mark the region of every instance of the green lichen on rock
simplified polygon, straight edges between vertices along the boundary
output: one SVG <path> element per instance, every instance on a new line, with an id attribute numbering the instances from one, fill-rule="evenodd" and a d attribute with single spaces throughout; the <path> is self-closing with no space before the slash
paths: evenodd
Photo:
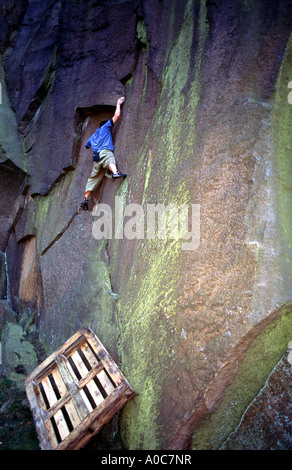
<path id="1" fill-rule="evenodd" d="M 1 369 L 1 374 L 11 381 L 15 382 L 16 386 L 24 390 L 24 379 L 38 364 L 38 360 L 34 348 L 30 342 L 25 339 L 25 332 L 21 326 L 17 324 L 7 322 L 3 328 L 1 337 L 2 351 L 2 357 L 3 363 Z"/>
<path id="2" fill-rule="evenodd" d="M 169 378 L 169 371 L 173 370 L 173 363 L 177 338 L 177 301 L 182 290 L 185 254 L 182 249 L 181 240 L 170 239 L 159 240 L 157 236 L 154 240 L 148 240 L 145 235 L 145 240 L 137 240 L 132 250 L 133 256 L 129 274 L 120 289 L 120 296 L 122 332 L 120 340 L 120 356 L 123 369 L 132 386 L 139 395 L 128 407 L 121 420 L 121 435 L 125 446 L 131 449 L 145 448 L 150 449 L 158 449 L 162 447 L 161 397 L 163 397 L 165 384 Z M 182 92 L 188 81 L 193 32 L 193 2 L 189 1 L 186 6 L 184 20 L 174 46 L 169 52 L 169 58 L 164 76 L 160 100 L 139 159 L 140 179 L 144 178 L 144 185 L 141 200 L 145 215 L 147 215 L 147 204 L 163 204 L 166 208 L 171 202 L 177 206 L 192 203 L 190 188 L 185 180 L 186 173 L 177 169 L 178 160 L 185 163 L 190 156 L 194 143 L 194 134 L 186 136 L 186 122 L 193 127 L 197 103 L 198 80 L 200 68 L 199 60 L 194 78 L 190 85 L 190 92 Z M 206 35 L 204 2 L 203 1 L 200 16 L 200 49 L 203 45 Z M 120 245 L 115 241 L 112 253 L 118 253 Z M 113 254 L 112 261 L 114 266 L 117 262 Z"/>
<path id="3" fill-rule="evenodd" d="M 186 6 L 184 20 L 179 34 L 170 52 L 164 75 L 163 85 L 156 115 L 153 132 L 161 138 L 155 142 L 156 155 L 166 155 L 163 161 L 161 184 L 168 188 L 169 192 L 173 193 L 175 188 L 172 184 L 176 173 L 176 180 L 185 178 L 187 173 L 187 159 L 193 155 L 195 146 L 195 120 L 198 101 L 199 82 L 202 50 L 205 42 L 208 29 L 206 25 L 206 12 L 204 2 L 201 2 L 198 24 L 198 43 L 196 53 L 197 58 L 194 69 L 190 70 L 194 31 L 193 2 L 189 1 Z M 185 174 L 177 174 L 177 165 L 178 161 L 184 162 Z"/>
<path id="4" fill-rule="evenodd" d="M 292 229 L 291 225 L 292 211 L 292 166 L 291 162 L 292 148 L 291 130 L 292 124 L 292 106 L 288 100 L 289 89 L 288 84 L 292 76 L 292 35 L 291 35 L 283 58 L 277 82 L 272 124 L 272 145 L 273 167 L 273 180 L 275 208 L 279 225 L 279 240 L 285 253 L 282 258 L 285 268 L 285 274 L 287 277 L 287 284 L 291 284 L 292 260 Z"/>
<path id="5" fill-rule="evenodd" d="M 147 36 L 147 29 L 145 24 L 143 20 L 141 19 L 139 19 L 137 23 L 137 37 L 140 42 L 146 47 L 148 47 Z"/>
<path id="6" fill-rule="evenodd" d="M 160 435 L 158 422 L 160 398 L 163 394 L 163 378 L 171 364 L 173 355 L 172 344 L 178 283 L 178 275 L 177 250 L 181 250 L 175 244 L 156 241 L 148 244 L 140 254 L 143 258 L 144 269 L 142 274 L 138 274 L 137 258 L 135 259 L 132 271 L 127 284 L 125 293 L 121 293 L 122 317 L 123 329 L 120 342 L 120 352 L 121 362 L 126 374 L 135 390 L 140 394 L 134 402 L 128 406 L 125 421 L 122 425 L 122 435 L 128 448 L 142 448 L 155 449 L 160 447 Z"/>
<path id="7" fill-rule="evenodd" d="M 244 413 L 250 404 L 263 387 L 270 374 L 279 361 L 286 350 L 289 341 L 292 336 L 292 304 L 290 303 L 282 307 L 272 321 L 251 341 L 246 350 L 243 361 L 239 365 L 235 379 L 230 384 L 226 384 L 224 396 L 216 410 L 208 416 L 203 423 L 199 424 L 194 434 L 192 446 L 194 450 L 215 450 L 220 448 L 232 432 L 234 432 L 239 424 Z"/>

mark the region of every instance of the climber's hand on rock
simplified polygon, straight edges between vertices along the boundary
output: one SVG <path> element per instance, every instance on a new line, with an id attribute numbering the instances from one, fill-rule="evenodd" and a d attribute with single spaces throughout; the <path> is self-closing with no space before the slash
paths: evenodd
<path id="1" fill-rule="evenodd" d="M 117 103 L 119 105 L 123 104 L 125 100 L 125 97 L 121 97 L 121 99 L 120 97 Z"/>
<path id="2" fill-rule="evenodd" d="M 113 119 L 113 123 L 115 124 L 119 117 L 121 113 L 121 106 L 124 101 L 125 101 L 125 97 L 122 97 L 118 99 L 116 107 L 115 113 L 112 119 Z"/>

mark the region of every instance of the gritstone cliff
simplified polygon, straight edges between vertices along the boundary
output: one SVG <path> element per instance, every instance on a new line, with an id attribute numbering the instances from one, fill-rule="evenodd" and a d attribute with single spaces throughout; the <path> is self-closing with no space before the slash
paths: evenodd
<path id="1" fill-rule="evenodd" d="M 261 419 L 266 419 L 266 440 L 251 434 L 246 442 L 238 436 L 241 419 L 277 365 L 286 384 L 290 368 L 284 355 L 291 336 L 292 264 L 292 143 L 291 136 L 292 114 L 288 85 L 292 78 L 292 1 L 238 0 L 153 0 L 113 1 L 25 0 L 16 2 L 1 0 L 1 100 L 0 111 L 1 247 L 1 315 L 2 343 L 8 344 L 13 331 L 29 352 L 24 358 L 16 344 L 17 362 L 1 369 L 9 380 L 23 379 L 38 360 L 26 341 L 34 333 L 47 355 L 85 324 L 90 326 L 113 356 L 138 394 L 119 416 L 119 436 L 125 449 L 200 449 L 277 447 L 268 431 L 271 421 L 277 422 L 277 445 L 292 448 L 285 425 L 287 406 L 283 391 L 268 409 L 262 409 Z M 196 250 L 182 250 L 180 239 L 117 238 L 96 240 L 91 233 L 94 220 L 89 211 L 76 214 L 92 164 L 90 152 L 85 149 L 85 142 L 101 121 L 112 116 L 117 97 L 125 95 L 126 101 L 114 133 L 116 155 L 120 168 L 129 175 L 125 182 L 106 180 L 93 199 L 114 206 L 117 195 L 124 206 L 138 203 L 146 212 L 148 204 L 200 205 L 200 244 Z"/>

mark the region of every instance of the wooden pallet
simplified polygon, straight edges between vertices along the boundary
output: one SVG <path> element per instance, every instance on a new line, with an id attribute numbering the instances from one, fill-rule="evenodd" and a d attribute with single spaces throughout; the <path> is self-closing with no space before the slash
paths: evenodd
<path id="1" fill-rule="evenodd" d="M 31 373 L 25 380 L 25 387 L 42 450 L 76 450 L 81 448 L 130 400 L 136 395 L 128 382 L 101 343 L 89 327 L 84 327 L 75 334 Z"/>

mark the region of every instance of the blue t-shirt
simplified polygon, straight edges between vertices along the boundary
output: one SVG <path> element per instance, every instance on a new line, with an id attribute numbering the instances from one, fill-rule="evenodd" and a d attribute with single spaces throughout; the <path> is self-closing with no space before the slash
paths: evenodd
<path id="1" fill-rule="evenodd" d="M 94 153 L 100 152 L 100 151 L 104 149 L 108 149 L 112 151 L 114 150 L 114 148 L 112 136 L 112 128 L 114 124 L 112 119 L 111 119 L 105 123 L 102 127 L 97 129 L 93 135 L 89 138 L 86 144 L 86 148 L 87 148 L 91 147 Z"/>

